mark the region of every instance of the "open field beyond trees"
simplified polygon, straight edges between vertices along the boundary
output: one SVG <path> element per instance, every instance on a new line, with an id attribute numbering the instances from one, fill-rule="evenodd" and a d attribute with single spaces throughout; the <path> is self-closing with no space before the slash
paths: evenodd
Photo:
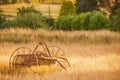
<path id="1" fill-rule="evenodd" d="M 93 1 L 85 0 L 78 0 L 74 3 L 68 0 L 61 3 L 63 4 L 53 2 L 61 0 L 15 0 L 15 3 L 20 2 L 19 4 L 0 4 L 0 80 L 120 80 L 120 28 L 119 24 L 120 18 L 119 11 L 120 13 L 119 5 L 120 3 L 116 0 L 115 6 L 111 8 L 108 6 L 111 6 L 111 0 L 105 1 L 107 0 L 102 0 L 107 3 L 101 2 L 101 0 L 92 0 Z M 57 62 L 61 67 L 65 69 L 63 65 L 62 67 L 58 59 L 61 59 L 61 62 L 67 62 L 66 57 L 70 63 L 71 67 L 66 67 L 67 70 L 58 71 L 60 70 L 54 70 L 58 67 L 55 67 Z M 112 15 L 108 18 L 103 11 L 98 11 L 98 6 L 105 6 L 110 8 Z M 52 1 L 54 4 L 26 3 L 21 3 L 21 1 L 43 1 L 41 2 L 48 1 L 46 2 Z M 46 47 L 37 49 L 36 45 L 41 41 L 45 41 L 38 44 L 45 46 L 44 42 L 46 42 L 49 47 L 52 47 L 52 52 Z M 56 56 L 60 48 L 66 53 L 65 58 L 61 57 L 64 55 Z M 18 55 L 12 55 L 14 57 L 12 61 L 10 57 L 12 53 L 16 48 L 17 50 L 14 53 Z M 53 47 L 54 46 L 60 47 L 55 53 L 54 51 L 55 49 Z M 11 70 L 9 64 L 14 65 L 15 69 Z M 24 67 L 23 72 L 15 68 L 18 67 L 23 68 Z M 29 53 L 25 54 L 26 48 Z M 20 47 L 22 47 L 21 51 L 17 49 L 18 48 L 21 49 Z M 54 53 L 51 57 L 50 53 Z M 31 65 L 34 70 L 31 70 Z M 79 3 L 76 6 L 75 3 Z M 81 13 L 77 13 L 78 10 Z M 95 2 L 98 1 L 99 4 Z M 96 6 L 93 5 L 94 2 Z M 43 63 L 45 65 L 40 65 Z M 46 59 L 46 62 L 43 60 Z M 71 0 L 74 1 L 76 0 Z"/>
<path id="2" fill-rule="evenodd" d="M 19 4 L 13 4 L 5 5 L 1 5 L 0 7 L 3 11 L 3 13 L 1 13 L 9 18 L 11 18 L 16 17 L 17 9 L 18 8 L 20 8 L 24 6 L 25 7 L 29 7 L 33 5 L 34 5 L 37 10 L 42 12 L 44 14 L 42 15 L 48 16 L 49 14 L 49 8 L 50 6 L 50 11 L 51 17 L 56 18 L 58 17 L 59 9 L 60 11 L 61 4 L 28 4 L 23 3 Z"/>
<path id="3" fill-rule="evenodd" d="M 10 28 L 12 29 L 4 29 L 0 30 L 0 80 L 47 80 L 119 80 L 120 72 L 120 46 L 120 33 L 118 32 L 104 31 L 106 30 L 96 31 L 75 31 L 71 32 L 67 31 L 54 31 L 42 30 L 20 29 L 16 29 Z M 50 71 L 48 66 L 41 68 L 40 73 L 41 74 L 32 74 L 28 73 L 24 74 L 12 74 L 9 69 L 9 59 L 12 52 L 17 48 L 24 46 L 29 48 L 34 49 L 34 48 L 39 40 L 43 40 L 47 42 L 48 45 L 52 45 L 57 46 L 61 48 L 65 51 L 67 57 L 71 65 L 71 68 L 68 68 L 67 71 L 58 72 Z"/>

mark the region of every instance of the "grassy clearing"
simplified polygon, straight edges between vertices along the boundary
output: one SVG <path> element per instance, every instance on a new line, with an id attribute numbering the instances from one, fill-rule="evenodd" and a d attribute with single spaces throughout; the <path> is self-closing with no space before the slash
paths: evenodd
<path id="1" fill-rule="evenodd" d="M 113 32 L 104 30 L 96 31 L 55 31 L 39 29 L 38 30 L 24 29 L 14 28 L 16 29 L 11 28 L 9 29 L 1 29 L 0 32 L 0 43 L 4 43 L 8 42 L 9 43 L 31 43 L 35 42 L 35 43 L 41 40 L 44 40 L 50 42 L 56 42 L 69 43 L 67 44 L 72 43 L 84 43 L 97 44 L 101 43 L 105 44 L 118 43 L 120 42 L 120 33 L 118 32 Z"/>
<path id="2" fill-rule="evenodd" d="M 67 57 L 71 64 L 71 69 L 70 67 L 67 71 L 59 72 L 53 72 L 47 73 L 49 72 L 48 67 L 42 67 L 41 69 L 42 74 L 41 75 L 37 74 L 19 74 L 21 75 L 13 74 L 9 74 L 9 67 L 7 66 L 8 64 L 9 57 L 11 53 L 15 49 L 22 46 L 28 47 L 32 49 L 34 48 L 36 44 L 35 43 L 23 44 L 4 43 L 1 43 L 0 46 L 0 66 L 0 73 L 2 68 L 3 71 L 7 70 L 5 75 L 5 71 L 4 74 L 0 74 L 0 80 L 23 80 L 40 80 L 38 79 L 47 80 L 67 80 L 65 79 L 72 80 L 119 80 L 120 72 L 120 53 L 120 45 L 116 43 L 112 44 L 98 44 L 100 45 L 93 44 L 89 44 L 73 43 L 69 44 L 59 43 L 52 43 L 46 42 L 50 45 L 53 45 L 61 47 L 66 53 Z M 4 64 L 4 65 L 2 64 L 3 62 Z"/>
<path id="3" fill-rule="evenodd" d="M 13 4 L 5 5 L 1 5 L 0 7 L 3 11 L 3 13 L 1 13 L 9 18 L 11 18 L 16 17 L 17 9 L 18 8 L 23 7 L 21 6 L 27 7 L 33 5 L 35 6 L 35 8 L 43 13 L 43 15 L 48 16 L 49 7 L 50 7 L 51 17 L 56 18 L 58 17 L 58 15 L 60 8 L 61 5 L 59 4 L 28 4 L 23 3 L 19 4 Z"/>
<path id="4" fill-rule="evenodd" d="M 118 32 L 113 32 L 104 30 L 98 31 L 54 31 L 44 30 L 38 29 L 40 30 L 23 29 L 15 28 L 17 29 L 10 28 L 12 29 L 4 29 L 0 30 L 0 80 L 47 80 L 119 80 L 120 72 L 120 33 Z M 26 47 L 30 48 L 33 50 L 39 40 L 43 40 L 47 42 L 48 45 L 58 46 L 64 50 L 69 61 L 71 65 L 71 68 L 67 68 L 69 69 L 66 71 L 58 72 L 50 71 L 49 67 L 47 66 L 41 66 L 41 68 L 38 68 L 37 71 L 39 71 L 40 74 L 28 74 L 30 73 L 22 74 L 18 75 L 17 73 L 12 73 L 9 69 L 9 59 L 11 54 L 16 48 L 23 47 L 23 46 Z M 15 41 L 17 40 L 18 42 Z"/>

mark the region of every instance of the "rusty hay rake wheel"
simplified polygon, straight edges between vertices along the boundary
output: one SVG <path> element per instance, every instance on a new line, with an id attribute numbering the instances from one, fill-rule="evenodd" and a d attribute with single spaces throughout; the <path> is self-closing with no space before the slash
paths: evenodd
<path id="1" fill-rule="evenodd" d="M 37 60 L 38 62 L 36 55 L 31 52 L 33 51 L 29 48 L 25 47 L 21 47 L 17 49 L 12 53 L 12 54 L 10 58 L 9 63 L 10 69 L 18 72 L 25 72 L 32 71 L 33 72 L 31 68 L 33 64 L 34 65 L 37 65 Z M 30 64 L 30 60 L 33 59 L 33 60 Z"/>
<path id="2" fill-rule="evenodd" d="M 68 67 L 70 67 L 70 65 L 67 59 L 66 59 L 64 51 L 60 48 L 55 46 L 48 46 L 48 50 L 50 50 L 46 52 L 49 52 L 50 56 L 51 57 L 55 59 L 55 64 L 51 66 L 54 67 L 52 69 L 59 71 L 60 71 L 64 70 L 62 69 L 67 70 Z"/>

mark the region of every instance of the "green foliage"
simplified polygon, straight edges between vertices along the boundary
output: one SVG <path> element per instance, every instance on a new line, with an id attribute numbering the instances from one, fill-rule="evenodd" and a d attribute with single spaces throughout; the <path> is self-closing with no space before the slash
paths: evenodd
<path id="1" fill-rule="evenodd" d="M 6 18 L 2 16 L 1 15 L 2 11 L 3 12 L 0 8 L 0 27 L 1 29 L 1 25 L 6 21 Z"/>
<path id="2" fill-rule="evenodd" d="M 73 25 L 71 24 L 75 22 L 72 21 L 77 17 L 75 16 L 60 16 L 56 23 L 55 28 L 61 30 L 59 29 L 66 30 L 73 30 L 73 29 L 75 25 Z"/>
<path id="3" fill-rule="evenodd" d="M 111 25 L 112 25 L 111 29 L 116 31 L 120 31 L 120 9 L 118 9 L 115 11 L 115 15 L 112 17 L 111 21 Z"/>
<path id="4" fill-rule="evenodd" d="M 4 11 L 0 9 L 0 14 Z"/>
<path id="5" fill-rule="evenodd" d="M 59 16 L 64 16 L 77 14 L 75 12 L 75 7 L 72 1 L 66 0 L 68 1 L 64 0 L 66 1 L 63 1 L 60 11 Z"/>
<path id="6" fill-rule="evenodd" d="M 6 20 L 6 18 L 1 16 L 0 17 L 0 25 L 2 25 Z M 1 27 L 0 26 L 0 28 L 1 28 Z"/>
<path id="7" fill-rule="evenodd" d="M 91 11 L 96 10 L 97 6 L 97 1 L 99 0 L 76 0 L 76 5 L 75 3 L 76 8 L 76 12 L 79 14 L 83 12 L 87 12 Z"/>
<path id="8" fill-rule="evenodd" d="M 38 13 L 42 15 L 42 13 L 41 12 L 36 10 L 34 7 L 35 6 L 29 6 L 31 7 L 26 7 L 18 8 L 17 11 L 18 9 L 17 16 L 24 16 L 29 14 L 30 13 L 36 13 L 34 14 Z"/>
<path id="9" fill-rule="evenodd" d="M 32 13 L 28 13 L 30 14 L 22 17 L 17 17 L 16 21 L 17 19 L 17 26 L 24 27 L 28 27 L 33 29 L 40 28 L 44 28 L 46 25 L 46 18 L 41 15 L 42 14 L 37 13 L 37 14 Z"/>
<path id="10" fill-rule="evenodd" d="M 80 27 L 80 29 L 88 30 L 89 28 L 90 21 L 91 13 L 92 12 L 87 12 L 85 13 L 81 13 L 78 18 L 79 21 L 80 19 L 80 24 L 78 25 L 82 25 Z"/>
<path id="11" fill-rule="evenodd" d="M 25 7 L 27 8 L 23 7 L 18 9 L 17 16 L 16 18 L 12 20 L 7 20 L 3 25 L 2 23 L 2 28 L 9 27 L 17 27 L 30 28 L 34 29 L 41 28 L 46 28 L 47 24 L 47 18 L 42 15 L 40 11 L 34 10 L 36 9 L 32 6 L 30 7 Z"/>
<path id="12" fill-rule="evenodd" d="M 110 22 L 108 18 L 106 18 L 106 16 L 102 13 L 98 11 L 93 11 L 91 14 L 90 20 L 88 21 L 90 21 L 89 28 L 90 29 L 94 30 L 97 29 L 105 29 L 109 28 L 110 24 Z"/>
<path id="13" fill-rule="evenodd" d="M 85 30 L 92 30 L 101 29 L 105 29 L 109 27 L 109 19 L 104 16 L 104 14 L 101 14 L 103 13 L 97 11 L 93 11 L 93 12 L 82 13 L 79 15 L 69 16 L 71 15 L 67 16 L 63 16 L 59 17 L 59 18 L 56 23 L 55 25 L 55 29 L 70 30 L 82 30 L 80 29 Z"/>
<path id="14" fill-rule="evenodd" d="M 111 30 L 120 31 L 120 2 L 117 2 L 112 9 L 112 12 L 110 17 L 111 23 Z"/>
<path id="15" fill-rule="evenodd" d="M 12 27 L 16 27 L 27 28 L 35 29 L 40 28 L 46 28 L 47 24 L 46 22 L 47 18 L 42 16 L 41 14 L 37 13 L 38 14 L 30 13 L 28 14 L 30 15 L 23 16 L 19 16 L 16 18 L 12 20 L 7 20 L 3 25 L 2 23 L 2 28 Z"/>

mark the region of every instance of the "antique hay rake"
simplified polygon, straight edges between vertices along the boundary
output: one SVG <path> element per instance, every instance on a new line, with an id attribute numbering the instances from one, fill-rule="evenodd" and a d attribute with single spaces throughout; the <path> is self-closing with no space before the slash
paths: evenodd
<path id="1" fill-rule="evenodd" d="M 33 69 L 32 68 L 32 67 L 37 66 L 45 65 L 49 66 L 52 65 L 54 69 L 59 67 L 60 70 L 64 69 L 65 71 L 68 65 L 70 68 L 70 65 L 68 61 L 64 56 L 65 55 L 62 49 L 58 47 L 52 46 L 47 46 L 45 42 L 39 42 L 38 45 L 37 44 L 34 50 L 32 50 L 29 48 L 25 47 L 21 47 L 15 50 L 12 54 L 9 61 L 9 65 L 11 70 L 18 70 L 20 73 L 22 70 L 26 70 L 27 71 L 28 69 L 32 71 L 37 72 Z M 38 48 L 41 47 L 40 49 Z"/>

